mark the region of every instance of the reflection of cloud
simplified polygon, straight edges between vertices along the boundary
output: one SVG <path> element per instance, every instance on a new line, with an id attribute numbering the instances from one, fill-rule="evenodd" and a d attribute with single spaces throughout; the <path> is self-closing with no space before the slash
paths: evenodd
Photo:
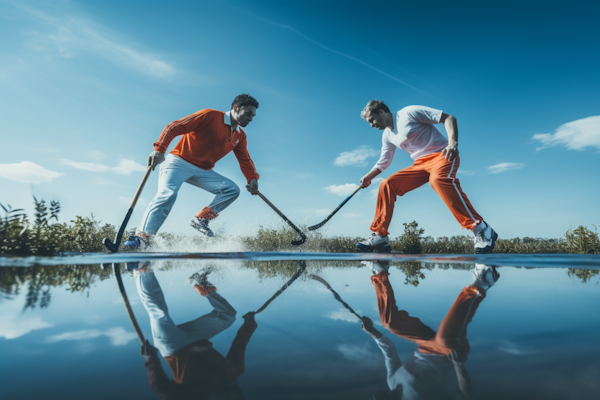
<path id="1" fill-rule="evenodd" d="M 357 317 L 353 315 L 350 311 L 344 308 L 339 308 L 338 310 L 334 311 L 333 311 L 328 315 L 326 315 L 326 318 L 329 318 L 333 320 L 337 320 L 357 323 L 355 322 L 360 322 Z M 355 310 L 359 315 L 360 315 L 360 310 Z"/>
<path id="2" fill-rule="evenodd" d="M 357 189 L 358 185 L 351 183 L 347 183 L 349 184 L 337 185 L 331 185 L 327 187 L 323 188 L 323 189 L 332 194 L 338 195 L 341 196 L 347 196 Z"/>
<path id="3" fill-rule="evenodd" d="M 526 355 L 536 353 L 534 349 L 524 346 L 508 341 L 502 341 L 498 347 L 499 350 L 510 354 L 517 355 Z"/>
<path id="4" fill-rule="evenodd" d="M 128 342 L 137 338 L 136 334 L 132 332 L 128 332 L 122 327 L 115 327 L 103 332 L 98 330 L 85 330 L 73 332 L 68 332 L 61 334 L 48 337 L 47 341 L 53 343 L 53 342 L 68 341 L 79 341 L 93 339 L 101 336 L 105 336 L 109 337 L 113 346 L 119 346 L 126 345 Z"/>
<path id="5" fill-rule="evenodd" d="M 376 353 L 372 352 L 370 349 L 365 346 L 354 345 L 348 344 L 341 344 L 337 346 L 337 350 L 348 360 L 360 361 L 364 361 L 375 357 Z"/>
<path id="6" fill-rule="evenodd" d="M 495 174 L 505 172 L 510 170 L 521 169 L 525 167 L 526 165 L 522 163 L 501 163 L 491 166 L 489 166 L 488 169 L 491 173 Z"/>
<path id="7" fill-rule="evenodd" d="M 0 164 L 0 176 L 14 181 L 27 183 L 38 184 L 45 182 L 50 182 L 55 178 L 56 178 L 65 174 L 49 170 L 48 170 L 41 166 L 29 161 L 21 161 L 23 162 L 11 164 Z"/>
<path id="8" fill-rule="evenodd" d="M 0 325 L 0 337 L 3 337 L 8 340 L 17 338 L 27 334 L 33 331 L 52 327 L 53 325 L 41 320 L 41 317 L 27 318 L 18 318 L 15 316 L 9 316 L 7 317 L 2 317 L 2 322 Z"/>
<path id="9" fill-rule="evenodd" d="M 360 146 L 360 147 L 350 152 L 343 152 L 334 160 L 334 165 L 339 166 L 367 166 L 366 158 L 377 156 L 379 153 L 375 150 L 367 146 Z"/>
<path id="10" fill-rule="evenodd" d="M 125 175 L 129 175 L 133 172 L 146 172 L 146 167 L 132 160 L 125 159 L 121 159 L 116 167 L 111 168 L 103 164 L 95 163 L 78 162 L 66 159 L 61 159 L 60 162 L 65 165 L 78 169 L 84 170 L 92 172 L 101 172 L 112 171 L 118 174 Z"/>
<path id="11" fill-rule="evenodd" d="M 600 150 L 600 115 L 598 116 L 593 116 L 569 122 L 560 126 L 554 134 L 544 133 L 546 134 L 534 134 L 532 138 L 541 142 L 542 146 L 538 150 L 549 147 L 560 145 L 572 150 L 582 150 L 588 147 L 595 147 Z"/>
<path id="12" fill-rule="evenodd" d="M 60 56 L 71 59 L 80 53 L 89 53 L 109 61 L 117 65 L 131 69 L 150 76 L 167 77 L 174 75 L 175 71 L 173 67 L 153 54 L 137 50 L 124 44 L 125 40 L 110 32 L 104 27 L 90 20 L 76 16 L 54 17 L 29 6 L 17 5 L 22 10 L 37 18 L 39 22 L 38 29 L 48 28 L 46 32 L 41 32 L 36 31 L 29 33 L 32 46 L 36 51 L 48 51 L 55 52 Z"/>

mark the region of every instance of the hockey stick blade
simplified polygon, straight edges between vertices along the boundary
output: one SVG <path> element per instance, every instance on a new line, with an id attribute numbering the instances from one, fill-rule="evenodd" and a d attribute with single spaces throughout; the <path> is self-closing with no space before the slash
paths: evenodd
<path id="1" fill-rule="evenodd" d="M 286 222 L 287 222 L 289 226 L 295 230 L 300 236 L 302 240 L 292 241 L 291 244 L 297 246 L 303 244 L 307 239 L 304 233 L 298 228 L 279 210 L 261 193 L 259 191 L 257 194 Z"/>
<path id="2" fill-rule="evenodd" d="M 310 231 L 318 229 L 327 223 L 344 205 L 363 187 L 359 187 L 341 203 L 327 218 L 318 224 L 308 227 L 309 232 Z"/>

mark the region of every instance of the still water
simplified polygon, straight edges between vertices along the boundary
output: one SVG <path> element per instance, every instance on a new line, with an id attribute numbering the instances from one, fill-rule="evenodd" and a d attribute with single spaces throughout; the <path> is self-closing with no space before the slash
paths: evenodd
<path id="1" fill-rule="evenodd" d="M 600 399 L 600 273 L 600 256 L 516 256 L 496 255 L 465 257 L 332 255 L 304 253 L 222 253 L 218 254 L 160 254 L 70 257 L 38 259 L 0 259 L 0 399 L 15 399 L 407 399 Z"/>

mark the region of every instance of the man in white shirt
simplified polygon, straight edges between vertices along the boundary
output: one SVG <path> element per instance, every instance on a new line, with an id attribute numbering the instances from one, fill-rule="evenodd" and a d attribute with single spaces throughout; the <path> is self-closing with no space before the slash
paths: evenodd
<path id="1" fill-rule="evenodd" d="M 473 231 L 475 253 L 491 253 L 498 235 L 475 210 L 462 190 L 456 175 L 460 162 L 458 154 L 458 131 L 456 118 L 439 110 L 423 106 L 407 106 L 393 115 L 383 101 L 371 100 L 361 112 L 361 116 L 373 127 L 383 131 L 381 156 L 371 171 L 360 179 L 361 187 L 368 187 L 373 179 L 387 168 L 391 162 L 397 147 L 403 149 L 415 160 L 413 165 L 395 173 L 380 183 L 375 217 L 370 229 L 374 232 L 371 237 L 357 244 L 357 248 L 361 251 L 391 252 L 388 235 L 388 230 L 392 217 L 396 198 L 429 182 L 448 207 L 462 227 Z M 448 134 L 448 140 L 433 125 L 443 123 Z"/>

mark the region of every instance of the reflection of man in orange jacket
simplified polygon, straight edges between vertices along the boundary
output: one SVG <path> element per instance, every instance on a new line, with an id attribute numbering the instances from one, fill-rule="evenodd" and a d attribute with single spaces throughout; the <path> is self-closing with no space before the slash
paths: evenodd
<path id="1" fill-rule="evenodd" d="M 486 291 L 500 278 L 495 267 L 477 264 L 474 271 L 476 278 L 475 283 L 463 289 L 441 323 L 437 332 L 424 324 L 417 318 L 409 316 L 408 312 L 398 309 L 387 271 L 389 263 L 369 263 L 374 273 L 371 279 L 376 291 L 381 324 L 392 333 L 409 340 L 418 345 L 418 349 L 410 359 L 402 363 L 392 342 L 373 327 L 373 323 L 367 318 L 363 318 L 363 329 L 373 337 L 384 354 L 388 376 L 388 386 L 392 392 L 387 394 L 379 393 L 375 398 L 384 399 L 470 399 L 472 395 L 472 387 L 469 375 L 464 365 L 470 351 L 469 343 L 467 339 L 467 327 L 474 316 L 479 305 L 486 295 Z"/>
<path id="2" fill-rule="evenodd" d="M 245 350 L 250 339 L 257 326 L 253 313 L 249 313 L 244 316 L 244 323 L 237 334 L 226 357 L 214 349 L 209 339 L 231 326 L 235 319 L 236 312 L 227 301 L 216 292 L 216 288 L 206 280 L 208 274 L 195 274 L 190 278 L 195 290 L 208 299 L 213 307 L 213 311 L 192 321 L 178 325 L 173 322 L 169 315 L 162 291 L 153 272 L 147 271 L 136 271 L 136 282 L 141 299 L 151 318 L 152 333 L 155 347 L 147 341 L 142 347 L 141 353 L 146 359 L 146 366 L 152 390 L 164 399 L 244 399 L 243 393 L 237 385 L 237 378 L 244 372 Z M 173 373 L 174 381 L 170 379 L 163 370 L 158 355 L 159 350 Z"/>

